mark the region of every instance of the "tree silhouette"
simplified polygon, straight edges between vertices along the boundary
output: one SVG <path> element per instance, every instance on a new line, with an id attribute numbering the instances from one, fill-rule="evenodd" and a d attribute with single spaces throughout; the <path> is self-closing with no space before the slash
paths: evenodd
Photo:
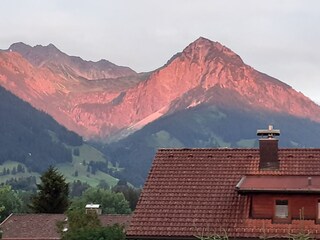
<path id="1" fill-rule="evenodd" d="M 65 180 L 64 176 L 58 172 L 56 168 L 50 166 L 46 172 L 40 177 L 42 183 L 37 184 L 38 190 L 37 194 L 32 197 L 31 202 L 30 208 L 36 213 L 64 213 L 67 209 L 69 204 L 68 197 L 69 191 L 69 187 Z"/>

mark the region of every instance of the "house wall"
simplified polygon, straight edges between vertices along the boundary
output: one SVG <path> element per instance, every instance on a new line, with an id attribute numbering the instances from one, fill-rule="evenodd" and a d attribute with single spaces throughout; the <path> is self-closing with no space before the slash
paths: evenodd
<path id="1" fill-rule="evenodd" d="M 302 218 L 306 219 L 315 220 L 317 219 L 318 206 L 318 202 L 320 199 L 320 195 L 304 195 L 292 194 L 288 195 L 282 194 L 255 194 L 251 196 L 251 208 L 250 217 L 254 218 L 267 219 L 271 219 L 274 217 L 275 207 L 275 202 L 277 199 L 282 200 L 288 200 L 289 216 L 290 219 L 298 219 Z"/>

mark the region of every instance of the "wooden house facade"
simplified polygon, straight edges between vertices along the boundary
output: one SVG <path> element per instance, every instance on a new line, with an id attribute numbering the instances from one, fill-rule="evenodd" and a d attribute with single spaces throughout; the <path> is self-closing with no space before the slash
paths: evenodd
<path id="1" fill-rule="evenodd" d="M 320 176 L 246 176 L 240 180 L 240 186 L 237 186 L 237 191 L 241 194 L 245 194 L 250 200 L 250 210 L 249 217 L 255 219 L 272 219 L 273 223 L 290 223 L 294 220 L 298 220 L 303 219 L 308 220 L 312 220 L 319 222 L 320 217 L 319 213 L 320 199 Z"/>

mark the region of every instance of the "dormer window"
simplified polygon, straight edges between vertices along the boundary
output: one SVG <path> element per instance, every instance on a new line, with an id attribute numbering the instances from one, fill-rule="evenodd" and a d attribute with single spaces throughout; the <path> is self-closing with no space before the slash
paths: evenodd
<path id="1" fill-rule="evenodd" d="M 320 176 L 287 176 L 265 175 L 246 175 L 248 176 L 243 176 L 236 186 L 238 193 L 242 195 L 248 195 L 250 198 L 250 218 L 259 219 L 271 219 L 274 224 L 285 223 L 291 223 L 292 220 L 314 220 L 319 224 L 320 205 L 319 201 L 320 191 Z"/>
<path id="2" fill-rule="evenodd" d="M 275 211 L 275 217 L 278 218 L 284 219 L 288 218 L 288 200 L 276 200 Z"/>
<path id="3" fill-rule="evenodd" d="M 290 221 L 289 216 L 289 205 L 288 200 L 281 199 L 276 199 L 275 202 L 275 207 L 274 220 L 273 218 L 274 223 L 286 223 Z"/>

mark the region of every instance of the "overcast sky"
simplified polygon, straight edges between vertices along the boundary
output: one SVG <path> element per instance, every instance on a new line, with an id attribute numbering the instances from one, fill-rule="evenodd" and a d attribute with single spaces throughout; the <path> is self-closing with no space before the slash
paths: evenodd
<path id="1" fill-rule="evenodd" d="M 0 0 L 1 11 L 0 18 L 0 49 L 8 49 L 13 42 L 23 42 L 33 46 L 38 44 L 45 45 L 52 43 L 62 51 L 70 55 L 79 56 L 86 60 L 99 60 L 103 58 L 119 65 L 128 66 L 138 72 L 155 70 L 167 62 L 176 52 L 180 52 L 189 44 L 201 36 L 217 41 L 239 54 L 247 64 L 290 85 L 297 90 L 319 103 L 320 99 L 320 1 L 315 0 L 156 0 L 18 0 Z"/>

